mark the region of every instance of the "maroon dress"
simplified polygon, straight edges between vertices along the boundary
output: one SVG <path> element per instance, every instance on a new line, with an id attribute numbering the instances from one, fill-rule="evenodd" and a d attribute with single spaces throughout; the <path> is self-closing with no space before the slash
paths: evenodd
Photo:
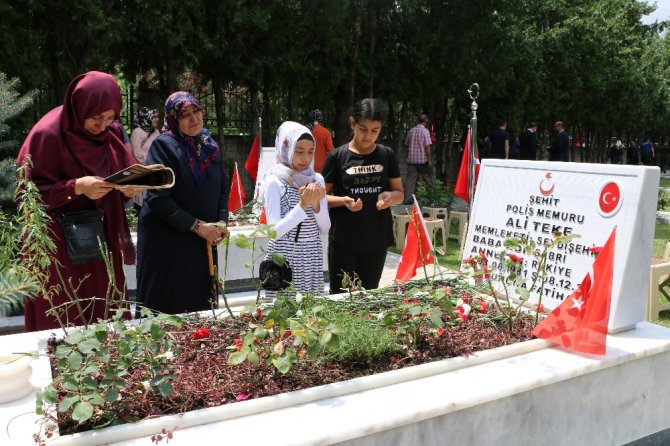
<path id="1" fill-rule="evenodd" d="M 120 191 L 113 190 L 105 195 L 104 199 L 92 200 L 84 195 L 76 195 L 74 187 L 77 178 L 88 176 L 105 177 L 136 162 L 125 146 L 121 135 L 117 134 L 111 126 L 98 135 L 92 136 L 84 130 L 84 120 L 113 109 L 118 117 L 121 109 L 121 97 L 118 85 L 111 75 L 99 72 L 88 72 L 73 79 L 66 92 L 64 104 L 50 111 L 33 127 L 21 149 L 17 161 L 21 166 L 29 156 L 33 166 L 26 168 L 27 178 L 33 181 L 39 189 L 52 221 L 48 226 L 57 249 L 49 269 L 49 281 L 46 287 L 50 292 L 53 305 L 58 305 L 70 300 L 67 294 L 62 291 L 63 284 L 81 285 L 76 293 L 80 299 L 90 299 L 83 304 L 90 304 L 92 297 L 105 299 L 110 281 L 103 260 L 74 266 L 68 258 L 59 217 L 62 213 L 83 210 L 93 210 L 101 206 L 104 213 L 104 230 L 107 246 L 112 255 L 116 284 L 119 290 L 125 291 L 125 279 L 122 266 L 124 258 L 127 264 L 132 264 L 134 260 L 133 250 L 123 205 L 125 198 Z M 25 302 L 25 331 L 41 330 L 60 327 L 58 321 L 45 313 L 52 305 L 42 296 Z M 104 316 L 104 302 L 97 300 L 86 309 L 83 321 L 75 308 L 70 308 L 67 314 L 60 317 L 69 325 L 78 325 L 95 321 Z"/>

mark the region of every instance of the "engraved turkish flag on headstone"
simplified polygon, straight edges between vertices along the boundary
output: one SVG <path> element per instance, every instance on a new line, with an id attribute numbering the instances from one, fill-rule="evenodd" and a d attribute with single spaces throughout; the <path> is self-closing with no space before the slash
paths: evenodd
<path id="1" fill-rule="evenodd" d="M 606 338 L 609 319 L 613 272 L 616 231 L 615 227 L 605 245 L 593 264 L 592 271 L 588 273 L 578 288 L 533 329 L 532 334 L 536 336 L 561 345 L 570 350 L 586 353 L 604 355 L 606 350 Z"/>

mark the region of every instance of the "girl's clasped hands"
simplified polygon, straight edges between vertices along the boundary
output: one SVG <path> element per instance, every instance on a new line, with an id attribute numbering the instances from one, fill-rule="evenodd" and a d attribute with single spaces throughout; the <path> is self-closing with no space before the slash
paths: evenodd
<path id="1" fill-rule="evenodd" d="M 300 204 L 302 208 L 306 210 L 308 206 L 312 206 L 314 212 L 320 212 L 320 201 L 325 197 L 326 193 L 325 188 L 319 184 L 314 182 L 304 186 L 299 189 L 300 195 Z"/>

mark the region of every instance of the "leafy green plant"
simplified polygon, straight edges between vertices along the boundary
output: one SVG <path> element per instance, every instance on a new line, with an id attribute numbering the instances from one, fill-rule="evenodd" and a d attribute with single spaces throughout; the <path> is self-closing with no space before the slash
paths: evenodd
<path id="1" fill-rule="evenodd" d="M 657 210 L 662 211 L 670 211 L 670 194 L 666 192 L 663 190 L 659 190 L 659 192 L 657 204 Z"/>
<path id="2" fill-rule="evenodd" d="M 565 244 L 580 236 L 574 234 L 566 235 L 558 232 L 553 234 L 553 239 L 538 247 L 535 241 L 522 238 L 508 238 L 503 243 L 504 249 L 500 250 L 495 261 L 496 265 L 495 269 L 490 268 L 487 256 L 481 252 L 463 260 L 463 272 L 472 277 L 479 283 L 485 283 L 489 294 L 493 299 L 500 313 L 504 315 L 510 332 L 524 305 L 528 300 L 532 292 L 538 291 L 538 299 L 535 312 L 535 323 L 537 324 L 542 307 L 542 298 L 549 275 L 546 268 L 549 252 L 560 244 Z M 536 272 L 530 276 L 530 283 L 523 273 L 524 258 L 517 253 L 525 255 L 532 258 L 531 262 L 537 266 Z"/>
<path id="3" fill-rule="evenodd" d="M 242 234 L 237 234 L 233 240 L 232 240 L 239 249 L 249 249 L 251 253 L 251 262 L 245 263 L 245 267 L 250 269 L 252 278 L 256 277 L 255 268 L 255 264 L 266 255 L 266 251 L 262 248 L 257 251 L 256 246 L 257 238 L 262 237 L 272 238 L 277 237 L 272 225 L 261 224 L 256 226 L 252 232 L 248 235 Z M 257 287 L 257 295 L 256 304 L 260 303 L 260 297 L 262 285 L 258 280 Z M 283 262 L 283 257 L 277 256 L 273 256 L 273 261 L 274 261 L 281 265 L 279 262 Z M 225 243 L 230 243 L 230 237 L 224 242 Z"/>
<path id="4" fill-rule="evenodd" d="M 324 306 L 312 306 L 304 312 L 299 308 L 292 316 L 290 311 L 286 311 L 291 306 L 281 305 L 263 308 L 250 305 L 246 310 L 255 315 L 259 324 L 250 327 L 241 340 L 229 348 L 238 350 L 231 354 L 228 361 L 231 364 L 239 364 L 247 360 L 253 364 L 258 365 L 261 359 L 265 358 L 266 363 L 274 366 L 277 371 L 283 374 L 287 373 L 298 359 L 302 359 L 306 356 L 312 359 L 319 357 L 326 350 L 335 351 L 339 345 L 339 328 L 324 317 Z M 257 342 L 264 340 L 269 337 L 273 339 L 271 343 Z M 302 301 L 303 297 L 299 294 L 297 298 L 298 304 Z M 278 300 L 288 298 L 279 296 Z"/>
<path id="5" fill-rule="evenodd" d="M 433 182 L 420 181 L 417 185 L 415 197 L 421 206 L 440 207 L 449 208 L 455 197 L 453 193 L 453 189 L 448 187 L 438 179 Z"/>
<path id="6" fill-rule="evenodd" d="M 32 298 L 41 293 L 45 294 L 49 291 L 45 289 L 48 278 L 48 268 L 53 260 L 53 253 L 56 248 L 49 235 L 48 225 L 51 220 L 46 211 L 39 191 L 33 183 L 25 178 L 24 166 L 19 166 L 17 170 L 17 176 L 19 180 L 16 193 L 18 204 L 17 213 L 11 217 L 0 210 L 0 312 L 9 309 L 15 309 L 22 306 L 24 298 Z"/>
<path id="7" fill-rule="evenodd" d="M 134 383 L 126 379 L 130 369 L 145 364 L 147 372 L 144 383 L 145 388 L 166 397 L 173 393 L 172 382 L 175 377 L 170 372 L 173 367 L 170 360 L 176 354 L 170 329 L 178 329 L 181 325 L 181 318 L 163 314 L 153 315 L 149 309 L 142 309 L 141 313 L 144 319 L 137 325 L 127 326 L 122 319 L 123 310 L 118 309 L 110 321 L 98 323 L 87 328 L 70 331 L 55 351 L 55 375 L 51 383 L 37 394 L 37 414 L 45 414 L 45 405 L 57 405 L 57 413 L 69 413 L 72 419 L 81 424 L 95 417 L 98 423 L 105 425 L 114 423 L 116 419 L 115 405 L 120 404 L 121 391 Z"/>
<path id="8" fill-rule="evenodd" d="M 23 95 L 19 93 L 20 83 L 17 78 L 8 78 L 5 73 L 0 72 L 0 195 L 0 208 L 13 213 L 14 205 L 14 193 L 17 182 L 17 178 L 14 161 L 19 143 L 15 138 L 9 123 L 23 113 L 32 103 L 36 95 L 36 91 L 31 91 Z"/>

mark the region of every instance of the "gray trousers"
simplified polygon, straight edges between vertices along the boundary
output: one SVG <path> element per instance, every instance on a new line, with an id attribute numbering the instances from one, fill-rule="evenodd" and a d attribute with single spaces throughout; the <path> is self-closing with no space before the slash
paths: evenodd
<path id="1" fill-rule="evenodd" d="M 415 192 L 418 179 L 431 183 L 433 182 L 432 169 L 427 162 L 422 164 L 415 164 L 407 163 L 408 169 L 406 182 L 404 187 L 405 197 L 406 204 L 412 200 L 412 196 Z"/>

